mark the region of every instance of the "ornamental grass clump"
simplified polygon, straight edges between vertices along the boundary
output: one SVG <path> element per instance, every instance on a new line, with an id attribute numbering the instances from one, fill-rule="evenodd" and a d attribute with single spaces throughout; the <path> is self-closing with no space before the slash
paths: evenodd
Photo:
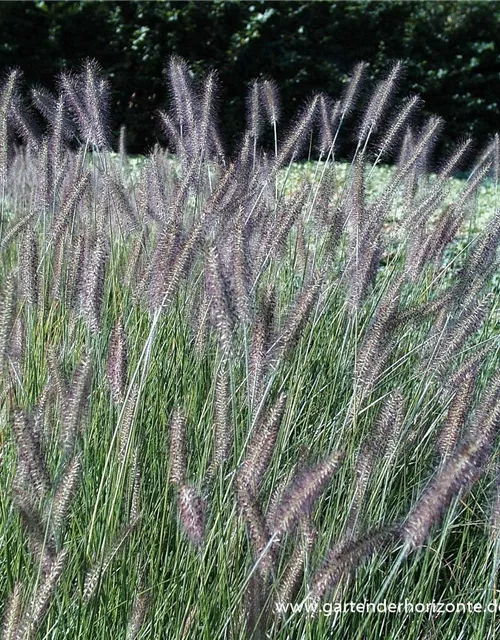
<path id="1" fill-rule="evenodd" d="M 409 601 L 492 599 L 500 557 L 497 454 L 500 422 L 498 360 L 498 254 L 500 214 L 497 210 L 499 139 L 496 133 L 476 159 L 471 139 L 461 140 L 444 159 L 435 156 L 442 120 L 422 113 L 419 96 L 398 97 L 405 80 L 403 64 L 397 61 L 372 91 L 368 85 L 368 63 L 357 64 L 339 99 L 315 92 L 285 123 L 278 87 L 271 79 L 258 77 L 248 86 L 247 119 L 231 151 L 217 107 L 223 96 L 216 71 L 197 78 L 184 60 L 174 55 L 165 65 L 170 101 L 156 116 L 162 140 L 141 160 L 128 155 L 125 127 L 115 142 L 111 125 L 110 84 L 95 60 L 59 75 L 54 94 L 40 86 L 31 89 L 29 107 L 18 69 L 7 73 L 0 88 L 0 532 L 0 610 L 5 638 L 65 637 L 272 638 L 321 637 L 328 633 L 321 607 L 332 599 Z M 347 614 L 334 620 L 339 637 L 396 637 L 407 626 L 416 639 L 428 633 L 426 619 L 399 613 L 360 620 Z M 434 634 L 490 637 L 496 621 L 438 618 L 433 619 Z M 466 182 L 453 177 L 468 161 L 471 167 Z"/>

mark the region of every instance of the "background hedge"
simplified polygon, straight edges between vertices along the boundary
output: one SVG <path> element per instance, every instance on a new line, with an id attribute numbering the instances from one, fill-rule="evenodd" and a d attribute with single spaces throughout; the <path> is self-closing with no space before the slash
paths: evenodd
<path id="1" fill-rule="evenodd" d="M 447 122 L 443 144 L 472 133 L 480 146 L 499 127 L 500 77 L 500 2 L 376 2 L 249 2 L 227 1 L 203 2 L 0 2 L 0 68 L 20 66 L 28 84 L 40 83 L 53 88 L 55 74 L 64 67 L 76 66 L 83 57 L 95 57 L 112 79 L 114 127 L 126 123 L 130 152 L 147 152 L 160 133 L 153 112 L 169 99 L 161 73 L 166 56 L 175 52 L 186 58 L 196 72 L 217 68 L 223 88 L 220 103 L 223 128 L 228 144 L 241 132 L 246 84 L 259 74 L 275 78 L 281 89 L 285 116 L 290 115 L 305 96 L 319 89 L 337 97 L 353 65 L 360 60 L 368 61 L 370 79 L 378 78 L 395 58 L 407 61 L 407 72 L 402 84 L 402 94 L 417 92 L 424 96 L 426 112 L 442 115 Z"/>

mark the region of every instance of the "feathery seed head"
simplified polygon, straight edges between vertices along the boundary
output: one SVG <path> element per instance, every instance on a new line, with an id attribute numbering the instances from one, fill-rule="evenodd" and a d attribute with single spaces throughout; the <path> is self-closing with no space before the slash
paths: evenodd
<path id="1" fill-rule="evenodd" d="M 388 76 L 382 81 L 378 85 L 366 109 L 360 128 L 357 141 L 361 144 L 378 126 L 383 113 L 396 88 L 396 84 L 401 74 L 402 66 L 399 60 L 393 66 Z"/>
<path id="2" fill-rule="evenodd" d="M 320 131 L 319 150 L 321 156 L 328 153 L 333 146 L 334 138 L 334 133 L 332 127 L 332 118 L 333 104 L 331 98 L 323 94 L 320 94 L 319 105 L 319 127 Z"/>
<path id="3" fill-rule="evenodd" d="M 281 111 L 279 93 L 277 85 L 273 80 L 266 79 L 260 85 L 260 97 L 267 120 L 272 126 L 276 125 L 279 120 Z"/>
<path id="4" fill-rule="evenodd" d="M 137 527 L 139 520 L 132 520 L 119 532 L 113 544 L 105 554 L 103 558 L 87 571 L 84 579 L 82 599 L 84 603 L 88 603 L 97 592 L 101 581 L 104 575 L 107 571 L 117 553 L 118 553 L 131 534 Z"/>
<path id="5" fill-rule="evenodd" d="M 286 401 L 287 397 L 285 393 L 281 393 L 274 404 L 260 419 L 255 426 L 253 433 L 247 448 L 247 454 L 238 472 L 238 477 L 244 486 L 250 489 L 252 493 L 257 494 L 262 483 L 267 470 L 272 458 L 285 408 Z"/>
<path id="6" fill-rule="evenodd" d="M 22 585 L 20 581 L 16 581 L 13 590 L 8 599 L 5 606 L 2 629 L 2 638 L 5 640 L 14 640 L 19 621 L 22 613 Z"/>
<path id="7" fill-rule="evenodd" d="M 52 502 L 50 517 L 50 523 L 53 531 L 59 533 L 66 517 L 80 480 L 81 470 L 81 456 L 77 453 L 67 464 L 63 474 L 57 486 Z"/>
<path id="8" fill-rule="evenodd" d="M 360 90 L 367 64 L 366 62 L 360 62 L 355 66 L 351 77 L 343 94 L 341 103 L 342 113 L 342 118 L 346 117 L 352 110 Z"/>
<path id="9" fill-rule="evenodd" d="M 286 163 L 293 160 L 300 152 L 317 118 L 320 101 L 320 94 L 314 96 L 301 108 L 293 126 L 282 144 L 275 162 L 277 168 L 282 166 Z"/>
<path id="10" fill-rule="evenodd" d="M 53 562 L 46 574 L 40 582 L 29 607 L 27 608 L 19 626 L 17 638 L 31 638 L 35 636 L 45 616 L 54 597 L 55 591 L 64 569 L 67 563 L 69 553 L 67 549 L 64 549 L 55 557 Z"/>
<path id="11" fill-rule="evenodd" d="M 150 596 L 148 592 L 142 592 L 137 595 L 134 602 L 130 618 L 128 623 L 126 635 L 126 640 L 136 640 L 143 626 L 150 606 L 151 600 Z"/>
<path id="12" fill-rule="evenodd" d="M 195 113 L 195 96 L 193 84 L 187 63 L 180 56 L 172 55 L 165 70 L 169 84 L 173 106 L 175 116 L 181 129 L 181 136 L 193 134 L 196 120 Z"/>
<path id="13" fill-rule="evenodd" d="M 127 348 L 125 331 L 121 316 L 115 323 L 112 330 L 109 343 L 107 370 L 107 375 L 113 401 L 116 404 L 123 402 L 127 376 Z"/>
<path id="14" fill-rule="evenodd" d="M 184 413 L 180 408 L 176 408 L 173 413 L 170 424 L 170 480 L 171 484 L 176 485 L 180 487 L 184 484 L 187 471 L 186 427 L 186 419 Z"/>
<path id="15" fill-rule="evenodd" d="M 233 436 L 232 431 L 232 425 L 230 407 L 230 382 L 228 364 L 224 359 L 217 373 L 215 396 L 215 434 L 214 457 L 214 468 L 218 468 L 231 456 L 232 440 Z"/>
<path id="16" fill-rule="evenodd" d="M 449 505 L 453 498 L 468 491 L 484 470 L 484 466 L 489 456 L 487 444 L 477 440 L 465 440 L 462 445 L 456 448 L 426 487 L 422 495 L 412 508 L 403 525 L 401 532 L 405 543 L 411 550 L 420 547 L 426 540 L 432 527 L 440 521 L 445 510 Z"/>
<path id="17" fill-rule="evenodd" d="M 247 96 L 247 115 L 248 129 L 250 134 L 254 140 L 258 138 L 260 132 L 262 119 L 260 100 L 261 84 L 258 80 L 254 80 L 251 84 Z"/>
<path id="18" fill-rule="evenodd" d="M 85 357 L 77 367 L 75 371 L 70 385 L 62 400 L 62 423 L 60 437 L 60 441 L 63 452 L 65 456 L 71 456 L 73 453 L 77 436 L 83 429 L 84 416 L 87 410 L 92 378 L 92 361 L 89 357 Z"/>
<path id="19" fill-rule="evenodd" d="M 344 578 L 356 570 L 363 560 L 367 559 L 376 552 L 385 548 L 395 537 L 394 531 L 388 527 L 380 530 L 373 531 L 365 536 L 334 548 L 328 556 L 324 565 L 313 575 L 310 597 L 313 601 L 317 602 L 323 598 L 327 591 L 333 588 Z"/>
<path id="20" fill-rule="evenodd" d="M 4 83 L 0 89 L 0 186 L 4 184 L 7 177 L 8 145 L 8 124 L 10 108 L 17 90 L 17 85 L 21 76 L 21 72 L 17 69 L 13 69 L 8 74 Z"/>
<path id="21" fill-rule="evenodd" d="M 288 488 L 284 491 L 280 505 L 277 507 L 274 524 L 274 533 L 280 536 L 290 530 L 292 526 L 298 522 L 302 516 L 311 510 L 342 462 L 345 455 L 343 452 L 336 451 L 313 468 L 300 471 L 291 482 Z"/>
<path id="22" fill-rule="evenodd" d="M 178 501 L 179 505 L 179 517 L 183 527 L 189 539 L 195 546 L 202 547 L 205 537 L 205 505 L 203 500 L 196 489 L 192 486 L 183 484 L 180 488 Z"/>

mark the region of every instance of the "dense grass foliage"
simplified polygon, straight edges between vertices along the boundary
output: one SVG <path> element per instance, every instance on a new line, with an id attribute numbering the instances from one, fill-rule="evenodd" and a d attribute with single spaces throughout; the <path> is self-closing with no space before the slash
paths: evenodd
<path id="1" fill-rule="evenodd" d="M 31 93 L 34 106 L 48 121 L 45 131 L 34 131 L 28 107 L 19 99 L 19 72 L 11 71 L 0 93 L 1 281 L 0 353 L 1 357 L 0 590 L 5 638 L 319 638 L 334 633 L 346 638 L 493 638 L 500 613 L 334 613 L 334 605 L 345 602 L 476 603 L 483 607 L 495 600 L 500 544 L 497 437 L 500 418 L 498 356 L 499 135 L 475 161 L 470 157 L 471 140 L 462 140 L 432 176 L 427 170 L 443 122 L 436 116 L 419 122 L 417 98 L 389 108 L 402 68 L 396 62 L 360 113 L 355 106 L 366 65 L 359 64 L 338 102 L 318 93 L 303 105 L 290 125 L 282 125 L 278 89 L 271 81 L 256 81 L 249 90 L 247 118 L 236 155 L 224 153 L 217 115 L 218 78 L 215 72 L 196 82 L 183 61 L 175 56 L 166 65 L 172 104 L 159 114 L 171 151 L 156 147 L 142 163 L 127 157 L 125 130 L 114 153 L 109 140 L 109 85 L 94 62 L 86 61 L 78 72 L 59 76 L 57 96 L 37 87 Z M 349 164 L 336 161 L 337 134 L 348 119 L 357 132 L 356 150 Z M 299 169 L 293 162 L 309 146 L 320 159 Z M 451 178 L 468 156 L 470 168 L 466 181 Z M 274 143 L 269 150 L 259 144 L 266 127 Z M 392 170 L 380 165 L 388 156 L 398 159 Z M 14 146 L 14 131 L 24 142 Z"/>

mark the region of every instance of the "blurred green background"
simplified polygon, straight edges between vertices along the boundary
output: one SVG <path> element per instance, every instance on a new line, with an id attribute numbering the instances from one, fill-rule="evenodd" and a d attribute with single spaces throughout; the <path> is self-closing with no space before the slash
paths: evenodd
<path id="1" fill-rule="evenodd" d="M 262 75 L 276 79 L 281 91 L 285 119 L 292 114 L 300 102 L 314 91 L 324 91 L 336 98 L 356 61 L 368 61 L 371 86 L 396 58 L 406 61 L 406 73 L 401 83 L 401 96 L 417 91 L 425 100 L 424 113 L 437 113 L 447 120 L 442 143 L 446 148 L 455 139 L 472 134 L 480 147 L 500 125 L 500 2 L 410 2 L 406 1 L 314 2 L 248 2 L 230 1 L 194 2 L 48 2 L 0 2 L 0 70 L 18 65 L 24 72 L 26 84 L 42 84 L 53 89 L 55 76 L 61 69 L 75 67 L 82 58 L 90 56 L 98 60 L 112 81 L 113 124 L 115 135 L 120 124 L 127 125 L 129 152 L 146 152 L 161 136 L 154 109 L 167 104 L 168 96 L 162 73 L 166 57 L 174 52 L 184 57 L 197 73 L 217 68 L 221 82 L 220 109 L 222 129 L 228 146 L 234 143 L 243 128 L 246 88 L 252 79 Z"/>

